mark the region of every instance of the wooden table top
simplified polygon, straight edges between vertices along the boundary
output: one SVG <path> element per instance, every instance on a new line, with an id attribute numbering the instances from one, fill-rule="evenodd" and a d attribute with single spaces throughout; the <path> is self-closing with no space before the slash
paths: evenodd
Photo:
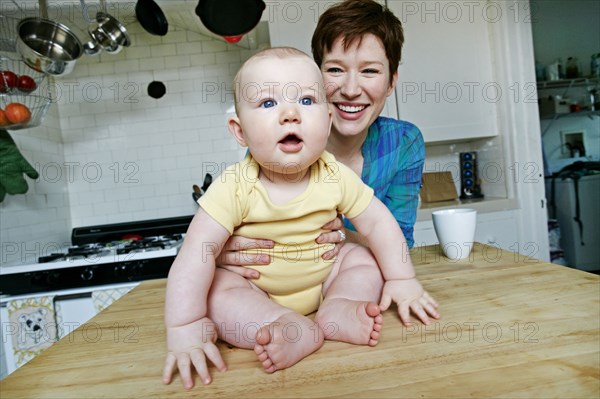
<path id="1" fill-rule="evenodd" d="M 221 343 L 221 351 L 230 371 L 221 374 L 212 368 L 213 384 L 204 387 L 197 378 L 194 390 L 185 392 L 178 377 L 168 387 L 162 384 L 161 375 L 165 353 L 165 332 L 163 324 L 163 310 L 166 280 L 147 281 L 8 377 L 0 383 L 0 397 L 5 398 L 28 397 L 36 398 L 129 397 L 274 397 L 479 397 L 583 397 L 598 398 L 600 390 L 600 281 L 597 275 L 543 262 L 477 244 L 470 259 L 454 262 L 442 257 L 437 246 L 418 248 L 411 253 L 420 281 L 441 304 L 442 319 L 426 327 L 416 323 L 408 328 L 402 326 L 393 308 L 384 313 L 384 329 L 379 344 L 373 348 L 333 342 L 328 342 L 317 352 L 288 369 L 269 374 L 264 373 L 252 351 L 233 348 Z"/>

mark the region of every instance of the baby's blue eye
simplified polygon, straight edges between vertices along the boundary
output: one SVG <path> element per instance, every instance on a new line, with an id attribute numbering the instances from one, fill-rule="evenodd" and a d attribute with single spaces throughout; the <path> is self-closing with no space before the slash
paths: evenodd
<path id="1" fill-rule="evenodd" d="M 311 105 L 313 104 L 313 100 L 311 98 L 305 97 L 300 100 L 300 103 L 303 105 Z"/>
<path id="2" fill-rule="evenodd" d="M 260 105 L 265 108 L 269 108 L 275 106 L 276 104 L 274 100 L 266 100 Z"/>

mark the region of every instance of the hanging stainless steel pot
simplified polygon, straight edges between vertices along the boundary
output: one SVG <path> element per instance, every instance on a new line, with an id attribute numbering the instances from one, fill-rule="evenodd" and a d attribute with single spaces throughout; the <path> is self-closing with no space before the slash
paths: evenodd
<path id="1" fill-rule="evenodd" d="M 17 50 L 26 64 L 32 68 L 40 72 L 56 76 L 62 76 L 70 73 L 73 69 L 77 59 L 84 53 L 84 47 L 78 38 L 69 28 L 64 25 L 45 18 L 25 18 L 18 23 L 17 28 Z"/>
<path id="2" fill-rule="evenodd" d="M 109 14 L 102 12 L 98 12 L 96 16 L 96 21 L 98 22 L 98 26 L 94 28 L 90 28 L 88 32 L 93 42 L 97 43 L 101 48 L 110 53 L 117 53 L 122 50 L 123 47 L 127 47 L 131 45 L 131 40 L 124 26 L 116 19 Z"/>

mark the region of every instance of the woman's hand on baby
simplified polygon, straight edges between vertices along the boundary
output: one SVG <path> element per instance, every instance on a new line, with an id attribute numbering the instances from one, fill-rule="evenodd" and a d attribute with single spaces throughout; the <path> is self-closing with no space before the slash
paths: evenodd
<path id="1" fill-rule="evenodd" d="M 343 246 L 346 235 L 341 215 L 339 213 L 335 218 L 321 227 L 325 232 L 321 233 L 316 240 L 317 244 L 331 243 L 335 244 L 334 248 L 324 253 L 321 257 L 325 260 L 333 259 L 337 256 Z"/>
<path id="2" fill-rule="evenodd" d="M 178 369 L 185 389 L 191 389 L 194 385 L 194 380 L 191 366 L 193 365 L 200 377 L 203 384 L 208 385 L 212 380 L 207 365 L 206 357 L 215 365 L 218 370 L 222 372 L 226 371 L 226 366 L 215 343 L 217 339 L 217 334 L 215 324 L 209 319 L 205 317 L 204 318 L 186 325 L 175 327 L 167 327 L 167 343 L 168 351 L 163 372 L 163 382 L 168 385 L 172 380 L 173 373 Z"/>
<path id="3" fill-rule="evenodd" d="M 398 313 L 403 324 L 407 326 L 411 324 L 410 315 L 411 310 L 426 326 L 431 323 L 429 316 L 437 320 L 441 315 L 437 312 L 438 304 L 423 288 L 416 278 L 402 280 L 389 280 L 385 282 L 380 303 L 381 310 L 384 311 L 388 309 L 393 300 L 398 306 Z"/>
<path id="4" fill-rule="evenodd" d="M 268 249 L 273 248 L 274 242 L 270 240 L 256 239 L 252 239 L 239 236 L 231 236 L 225 244 L 222 251 L 216 259 L 216 266 L 230 271 L 249 279 L 256 279 L 260 277 L 260 272 L 242 266 L 253 266 L 268 265 L 271 260 L 269 255 L 265 253 L 255 255 L 240 251 L 251 249 Z"/>

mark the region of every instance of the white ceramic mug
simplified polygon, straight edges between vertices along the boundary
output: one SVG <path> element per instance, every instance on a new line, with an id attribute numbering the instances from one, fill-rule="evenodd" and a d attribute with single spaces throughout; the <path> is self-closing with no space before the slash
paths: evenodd
<path id="1" fill-rule="evenodd" d="M 473 246 L 476 224 L 476 210 L 470 209 L 457 208 L 455 209 L 447 209 L 435 211 L 432 214 L 433 225 L 439 242 L 443 252 L 446 257 L 452 260 L 460 260 L 468 257 Z"/>

